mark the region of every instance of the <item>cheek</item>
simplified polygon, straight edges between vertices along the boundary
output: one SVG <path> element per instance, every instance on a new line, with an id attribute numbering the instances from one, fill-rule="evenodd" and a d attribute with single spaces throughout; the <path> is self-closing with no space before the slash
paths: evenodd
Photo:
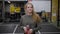
<path id="1" fill-rule="evenodd" d="M 26 8 L 27 13 L 28 12 L 32 12 L 33 8 Z"/>
<path id="2" fill-rule="evenodd" d="M 29 10 L 29 8 L 26 9 Z"/>
<path id="3" fill-rule="evenodd" d="M 30 11 L 34 10 L 31 8 L 26 9 L 29 11 Z"/>
<path id="4" fill-rule="evenodd" d="M 29 13 L 30 9 L 29 8 L 26 9 Z"/>
<path id="5" fill-rule="evenodd" d="M 31 11 L 33 10 L 32 8 Z"/>
<path id="6" fill-rule="evenodd" d="M 27 10 L 31 9 L 27 7 Z"/>

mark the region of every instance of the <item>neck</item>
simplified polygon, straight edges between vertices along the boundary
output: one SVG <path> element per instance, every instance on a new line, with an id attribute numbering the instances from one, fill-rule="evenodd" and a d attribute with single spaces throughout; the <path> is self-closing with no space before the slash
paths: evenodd
<path id="1" fill-rule="evenodd" d="M 32 13 L 27 13 L 27 15 L 32 15 Z"/>

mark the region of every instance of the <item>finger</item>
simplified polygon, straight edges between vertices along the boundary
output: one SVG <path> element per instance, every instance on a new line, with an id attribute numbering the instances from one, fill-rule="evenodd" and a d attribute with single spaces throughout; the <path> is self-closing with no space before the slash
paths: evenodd
<path id="1" fill-rule="evenodd" d="M 28 31 L 31 33 L 34 31 L 31 29 Z"/>
<path id="2" fill-rule="evenodd" d="M 25 33 L 27 30 L 27 28 L 25 26 L 24 29 Z"/>

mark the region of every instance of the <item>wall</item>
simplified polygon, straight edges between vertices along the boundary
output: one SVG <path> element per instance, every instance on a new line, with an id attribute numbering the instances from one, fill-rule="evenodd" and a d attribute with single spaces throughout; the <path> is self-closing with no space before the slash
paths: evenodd
<path id="1" fill-rule="evenodd" d="M 28 1 L 26 0 L 4 0 L 7 1 Z"/>
<path id="2" fill-rule="evenodd" d="M 29 1 L 27 0 L 4 0 L 7 1 Z M 34 1 L 51 1 L 49 0 L 31 0 Z"/>
<path id="3" fill-rule="evenodd" d="M 51 1 L 34 1 L 30 2 L 34 5 L 34 8 L 36 12 L 41 12 L 41 10 L 45 10 L 47 12 L 51 12 Z"/>
<path id="4" fill-rule="evenodd" d="M 59 1 L 59 27 L 60 25 L 60 0 Z"/>
<path id="5" fill-rule="evenodd" d="M 53 24 L 57 26 L 57 18 L 58 6 L 58 0 L 52 0 L 52 20 Z"/>
<path id="6" fill-rule="evenodd" d="M 10 8 L 9 4 L 6 4 L 5 6 L 5 10 L 6 12 L 10 12 L 10 10 L 9 6 Z"/>

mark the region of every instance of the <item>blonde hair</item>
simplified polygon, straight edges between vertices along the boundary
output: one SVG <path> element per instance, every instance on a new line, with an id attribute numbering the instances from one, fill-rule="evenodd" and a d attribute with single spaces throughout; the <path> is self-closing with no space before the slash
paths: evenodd
<path id="1" fill-rule="evenodd" d="M 34 21 L 39 23 L 41 20 L 40 21 L 40 17 L 34 10 L 34 8 L 32 3 L 26 3 L 24 7 L 24 9 L 26 14 L 26 9 L 28 4 L 31 4 L 33 9 L 32 14 L 33 19 Z"/>

